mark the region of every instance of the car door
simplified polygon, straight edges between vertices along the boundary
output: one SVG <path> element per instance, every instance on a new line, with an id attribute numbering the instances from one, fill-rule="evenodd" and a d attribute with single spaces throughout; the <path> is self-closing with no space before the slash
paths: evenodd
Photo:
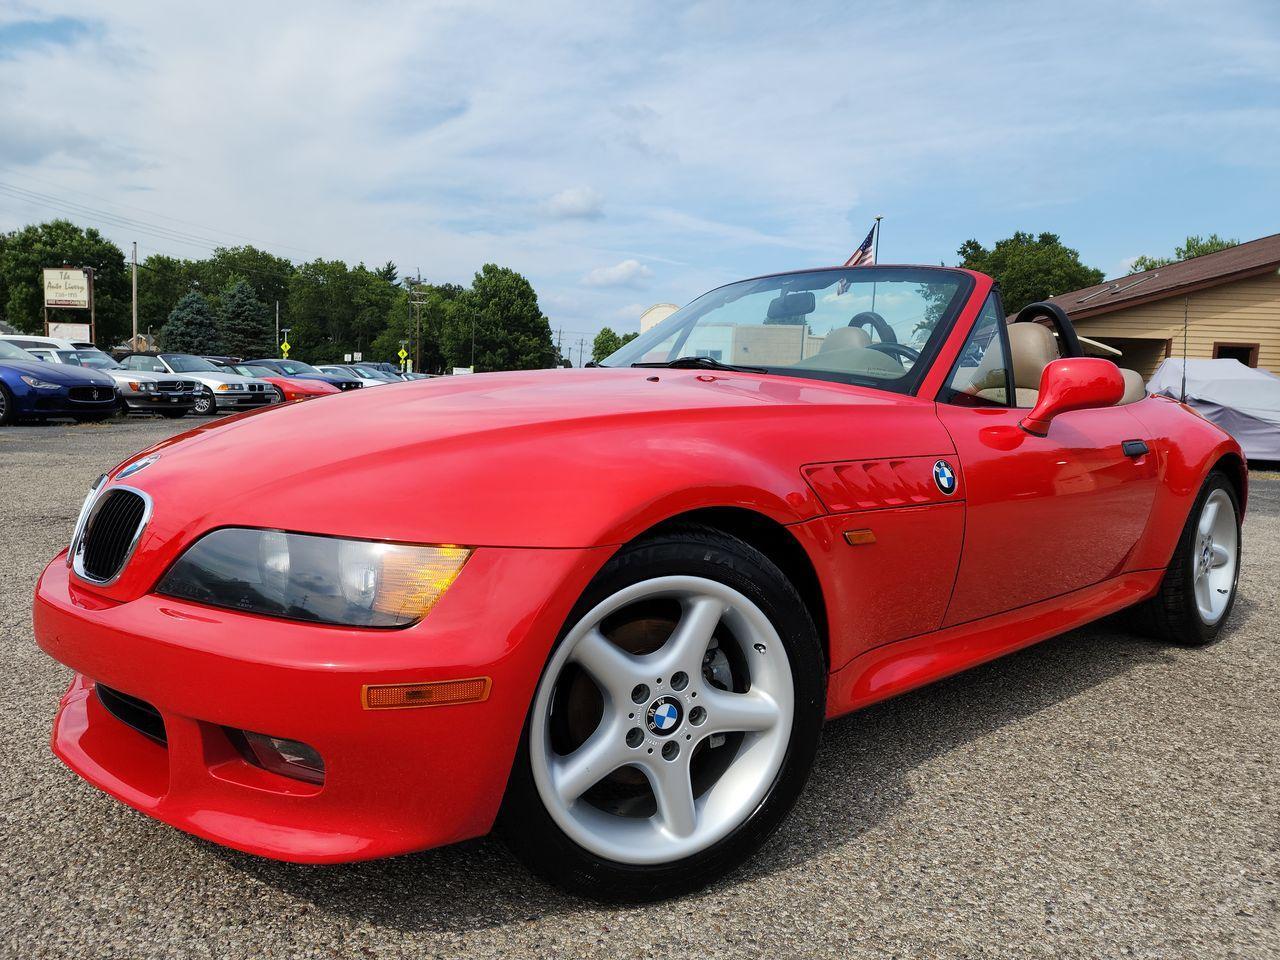
<path id="1" fill-rule="evenodd" d="M 992 292 L 937 404 L 938 415 L 954 442 L 966 492 L 965 532 L 960 567 L 943 625 L 966 622 L 1057 596 L 1104 580 L 1122 571 L 1145 526 L 1156 491 L 1157 465 L 1145 427 L 1122 406 L 1076 411 L 1054 419 L 1046 437 L 1034 436 L 1020 427 L 1035 394 L 1014 379 L 1014 363 L 1009 362 L 1009 338 L 999 297 Z M 1057 342 L 1067 343 L 1060 330 Z"/>

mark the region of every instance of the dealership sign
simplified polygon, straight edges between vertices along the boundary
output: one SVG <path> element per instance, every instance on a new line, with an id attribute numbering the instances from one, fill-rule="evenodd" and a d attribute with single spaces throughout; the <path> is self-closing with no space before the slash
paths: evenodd
<path id="1" fill-rule="evenodd" d="M 92 300 L 92 275 L 90 270 L 78 268 L 45 268 L 43 272 L 44 294 L 44 307 L 52 308 L 90 309 Z"/>

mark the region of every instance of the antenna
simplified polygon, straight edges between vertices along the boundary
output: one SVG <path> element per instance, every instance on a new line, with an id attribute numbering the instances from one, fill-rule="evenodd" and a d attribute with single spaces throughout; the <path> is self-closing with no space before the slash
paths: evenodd
<path id="1" fill-rule="evenodd" d="M 1187 351 L 1188 315 L 1189 311 L 1189 295 L 1184 295 L 1183 352 L 1181 391 L 1180 402 L 1186 403 Z"/>

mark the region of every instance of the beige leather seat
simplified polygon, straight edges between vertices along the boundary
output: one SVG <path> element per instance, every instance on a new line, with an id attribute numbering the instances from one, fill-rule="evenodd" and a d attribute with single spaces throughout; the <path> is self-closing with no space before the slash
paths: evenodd
<path id="1" fill-rule="evenodd" d="M 1119 368 L 1124 379 L 1125 387 L 1124 394 L 1119 402 L 1121 405 L 1136 402 L 1146 398 L 1145 384 L 1141 376 L 1135 371 L 1123 368 Z"/>
<path id="2" fill-rule="evenodd" d="M 823 340 L 818 352 L 856 347 L 861 348 L 868 348 L 871 342 L 869 334 L 860 327 L 846 327 L 834 328 Z"/>
<path id="3" fill-rule="evenodd" d="M 1048 327 L 1036 322 L 1012 323 L 1007 329 L 1016 395 L 1015 406 L 1030 408 L 1036 404 L 1042 374 L 1045 367 L 1060 356 L 1056 338 Z"/>

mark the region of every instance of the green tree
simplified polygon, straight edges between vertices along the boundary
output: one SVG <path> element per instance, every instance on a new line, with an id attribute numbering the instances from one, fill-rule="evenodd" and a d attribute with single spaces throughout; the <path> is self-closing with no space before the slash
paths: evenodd
<path id="1" fill-rule="evenodd" d="M 1175 248 L 1175 254 L 1171 257 L 1157 257 L 1141 256 L 1135 259 L 1130 268 L 1130 274 L 1138 273 L 1168 265 L 1233 247 L 1239 244 L 1239 239 L 1225 239 L 1214 233 L 1206 237 L 1188 236 L 1184 244 Z"/>
<path id="2" fill-rule="evenodd" d="M 636 331 L 621 336 L 609 327 L 604 327 L 595 337 L 592 347 L 592 358 L 593 362 L 599 363 L 626 344 L 635 339 L 639 335 Z"/>
<path id="3" fill-rule="evenodd" d="M 351 271 L 344 262 L 337 260 L 327 261 L 319 258 L 299 266 L 290 279 L 288 299 L 291 356 L 317 363 L 341 360 L 343 353 L 354 349 L 350 335 L 356 312 L 352 294 Z"/>
<path id="4" fill-rule="evenodd" d="M 536 294 L 528 280 L 515 271 L 486 263 L 475 275 L 472 287 L 458 297 L 443 326 L 441 338 L 447 364 L 451 366 L 470 366 L 474 339 L 474 367 L 477 372 L 486 371 L 545 368 L 556 365 L 556 353 L 548 320 L 541 312 Z"/>
<path id="5" fill-rule="evenodd" d="M 259 298 L 273 310 L 275 302 L 280 301 L 282 308 L 282 325 L 290 319 L 286 313 L 290 283 L 296 269 L 291 261 L 249 245 L 234 247 L 220 247 L 215 249 L 211 257 L 190 263 L 194 287 L 211 299 L 232 288 L 238 280 L 246 280 L 251 283 Z"/>
<path id="6" fill-rule="evenodd" d="M 249 358 L 273 356 L 277 353 L 274 341 L 274 319 L 269 315 L 266 305 L 259 300 L 253 286 L 244 279 L 231 284 L 219 297 L 219 338 L 222 350 L 228 355 Z"/>
<path id="7" fill-rule="evenodd" d="M 1000 286 L 1005 309 L 1012 313 L 1031 303 L 1062 293 L 1099 283 L 1105 278 L 1103 272 L 1082 264 L 1078 251 L 1062 244 L 1057 234 L 1044 232 L 1036 236 L 1020 231 L 1005 239 L 997 241 L 992 249 L 985 248 L 975 239 L 967 240 L 957 251 L 962 267 L 991 275 Z"/>
<path id="8" fill-rule="evenodd" d="M 217 355 L 223 352 L 214 310 L 207 299 L 201 293 L 191 292 L 182 298 L 171 313 L 160 333 L 160 344 L 165 351 L 210 355 Z"/>
<path id="9" fill-rule="evenodd" d="M 382 266 L 373 271 L 375 274 L 394 286 L 398 285 L 399 281 L 399 274 L 397 265 L 392 261 L 389 260 Z"/>
<path id="10" fill-rule="evenodd" d="M 190 262 L 161 254 L 152 254 L 139 264 L 138 279 L 138 298 L 139 328 L 141 332 L 159 331 L 181 298 L 192 291 L 194 280 Z"/>
<path id="11" fill-rule="evenodd" d="M 122 251 L 93 228 L 81 228 L 66 219 L 23 227 L 4 236 L 0 248 L 0 315 L 18 330 L 33 334 L 43 332 L 43 291 L 42 268 L 66 266 L 93 268 L 94 273 L 94 299 L 96 318 L 96 340 L 102 346 L 112 346 L 129 336 L 131 329 L 130 284 Z M 60 309 L 50 312 L 55 320 L 89 323 L 89 311 Z"/>

